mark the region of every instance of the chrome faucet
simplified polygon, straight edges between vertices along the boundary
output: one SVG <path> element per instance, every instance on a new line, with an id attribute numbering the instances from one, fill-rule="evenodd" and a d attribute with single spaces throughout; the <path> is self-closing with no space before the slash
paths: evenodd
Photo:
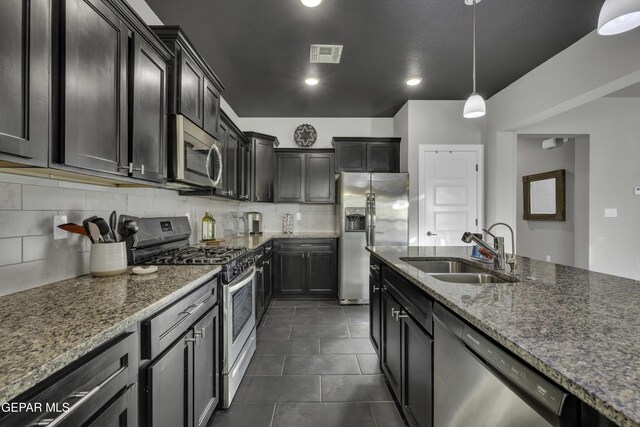
<path id="1" fill-rule="evenodd" d="M 483 231 L 494 238 L 493 247 L 488 244 L 470 232 L 465 232 L 462 237 L 462 241 L 466 243 L 474 242 L 489 251 L 494 255 L 494 267 L 498 270 L 505 270 L 505 264 L 509 264 L 510 272 L 514 273 L 517 268 L 518 263 L 515 255 L 516 249 L 513 229 L 506 223 L 499 222 L 492 225 L 487 229 L 483 229 Z M 512 243 L 512 253 L 507 260 L 504 247 L 504 238 L 491 233 L 491 230 L 498 225 L 506 226 L 510 230 Z"/>

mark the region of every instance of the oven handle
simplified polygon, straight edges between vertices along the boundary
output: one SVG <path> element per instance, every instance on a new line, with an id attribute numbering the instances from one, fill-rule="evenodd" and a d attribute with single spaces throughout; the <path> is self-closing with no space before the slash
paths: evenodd
<path id="1" fill-rule="evenodd" d="M 238 283 L 231 284 L 228 289 L 230 294 L 233 293 L 243 287 L 248 283 L 252 281 L 255 275 L 255 267 L 253 267 L 240 277 L 233 281 L 235 282 L 238 281 Z"/>

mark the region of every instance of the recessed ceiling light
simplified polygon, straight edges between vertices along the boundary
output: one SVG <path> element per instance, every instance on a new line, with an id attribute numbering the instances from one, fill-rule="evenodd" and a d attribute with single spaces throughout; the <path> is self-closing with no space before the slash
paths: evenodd
<path id="1" fill-rule="evenodd" d="M 415 86 L 421 83 L 422 82 L 422 78 L 418 77 L 411 77 L 413 78 L 409 78 L 406 82 L 407 85 L 411 86 Z"/>
<path id="2" fill-rule="evenodd" d="M 308 7 L 314 7 L 318 6 L 321 2 L 323 0 L 301 0 L 302 4 Z"/>
<path id="3" fill-rule="evenodd" d="M 319 79 L 315 77 L 308 77 L 305 79 L 305 83 L 310 86 L 314 86 L 318 84 L 319 83 Z"/>

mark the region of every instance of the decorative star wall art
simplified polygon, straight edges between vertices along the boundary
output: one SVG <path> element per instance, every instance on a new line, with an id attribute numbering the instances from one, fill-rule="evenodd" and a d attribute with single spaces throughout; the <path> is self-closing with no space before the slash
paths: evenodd
<path id="1" fill-rule="evenodd" d="M 308 148 L 314 145 L 317 139 L 317 131 L 312 125 L 308 124 L 301 124 L 295 129 L 294 134 L 294 139 L 298 146 L 304 147 Z"/>

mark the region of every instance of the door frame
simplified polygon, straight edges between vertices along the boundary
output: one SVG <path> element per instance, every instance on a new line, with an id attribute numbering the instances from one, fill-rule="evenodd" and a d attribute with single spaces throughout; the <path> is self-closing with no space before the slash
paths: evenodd
<path id="1" fill-rule="evenodd" d="M 478 157 L 477 206 L 478 230 L 482 230 L 484 226 L 484 145 L 480 144 L 420 144 L 418 147 L 419 161 L 419 168 L 418 197 L 419 202 L 418 211 L 418 245 L 421 245 L 422 236 L 426 233 L 427 229 L 425 222 L 426 204 L 426 199 L 424 185 L 426 165 L 425 166 L 424 154 L 433 151 L 442 151 L 457 152 L 472 151 L 476 152 Z"/>

